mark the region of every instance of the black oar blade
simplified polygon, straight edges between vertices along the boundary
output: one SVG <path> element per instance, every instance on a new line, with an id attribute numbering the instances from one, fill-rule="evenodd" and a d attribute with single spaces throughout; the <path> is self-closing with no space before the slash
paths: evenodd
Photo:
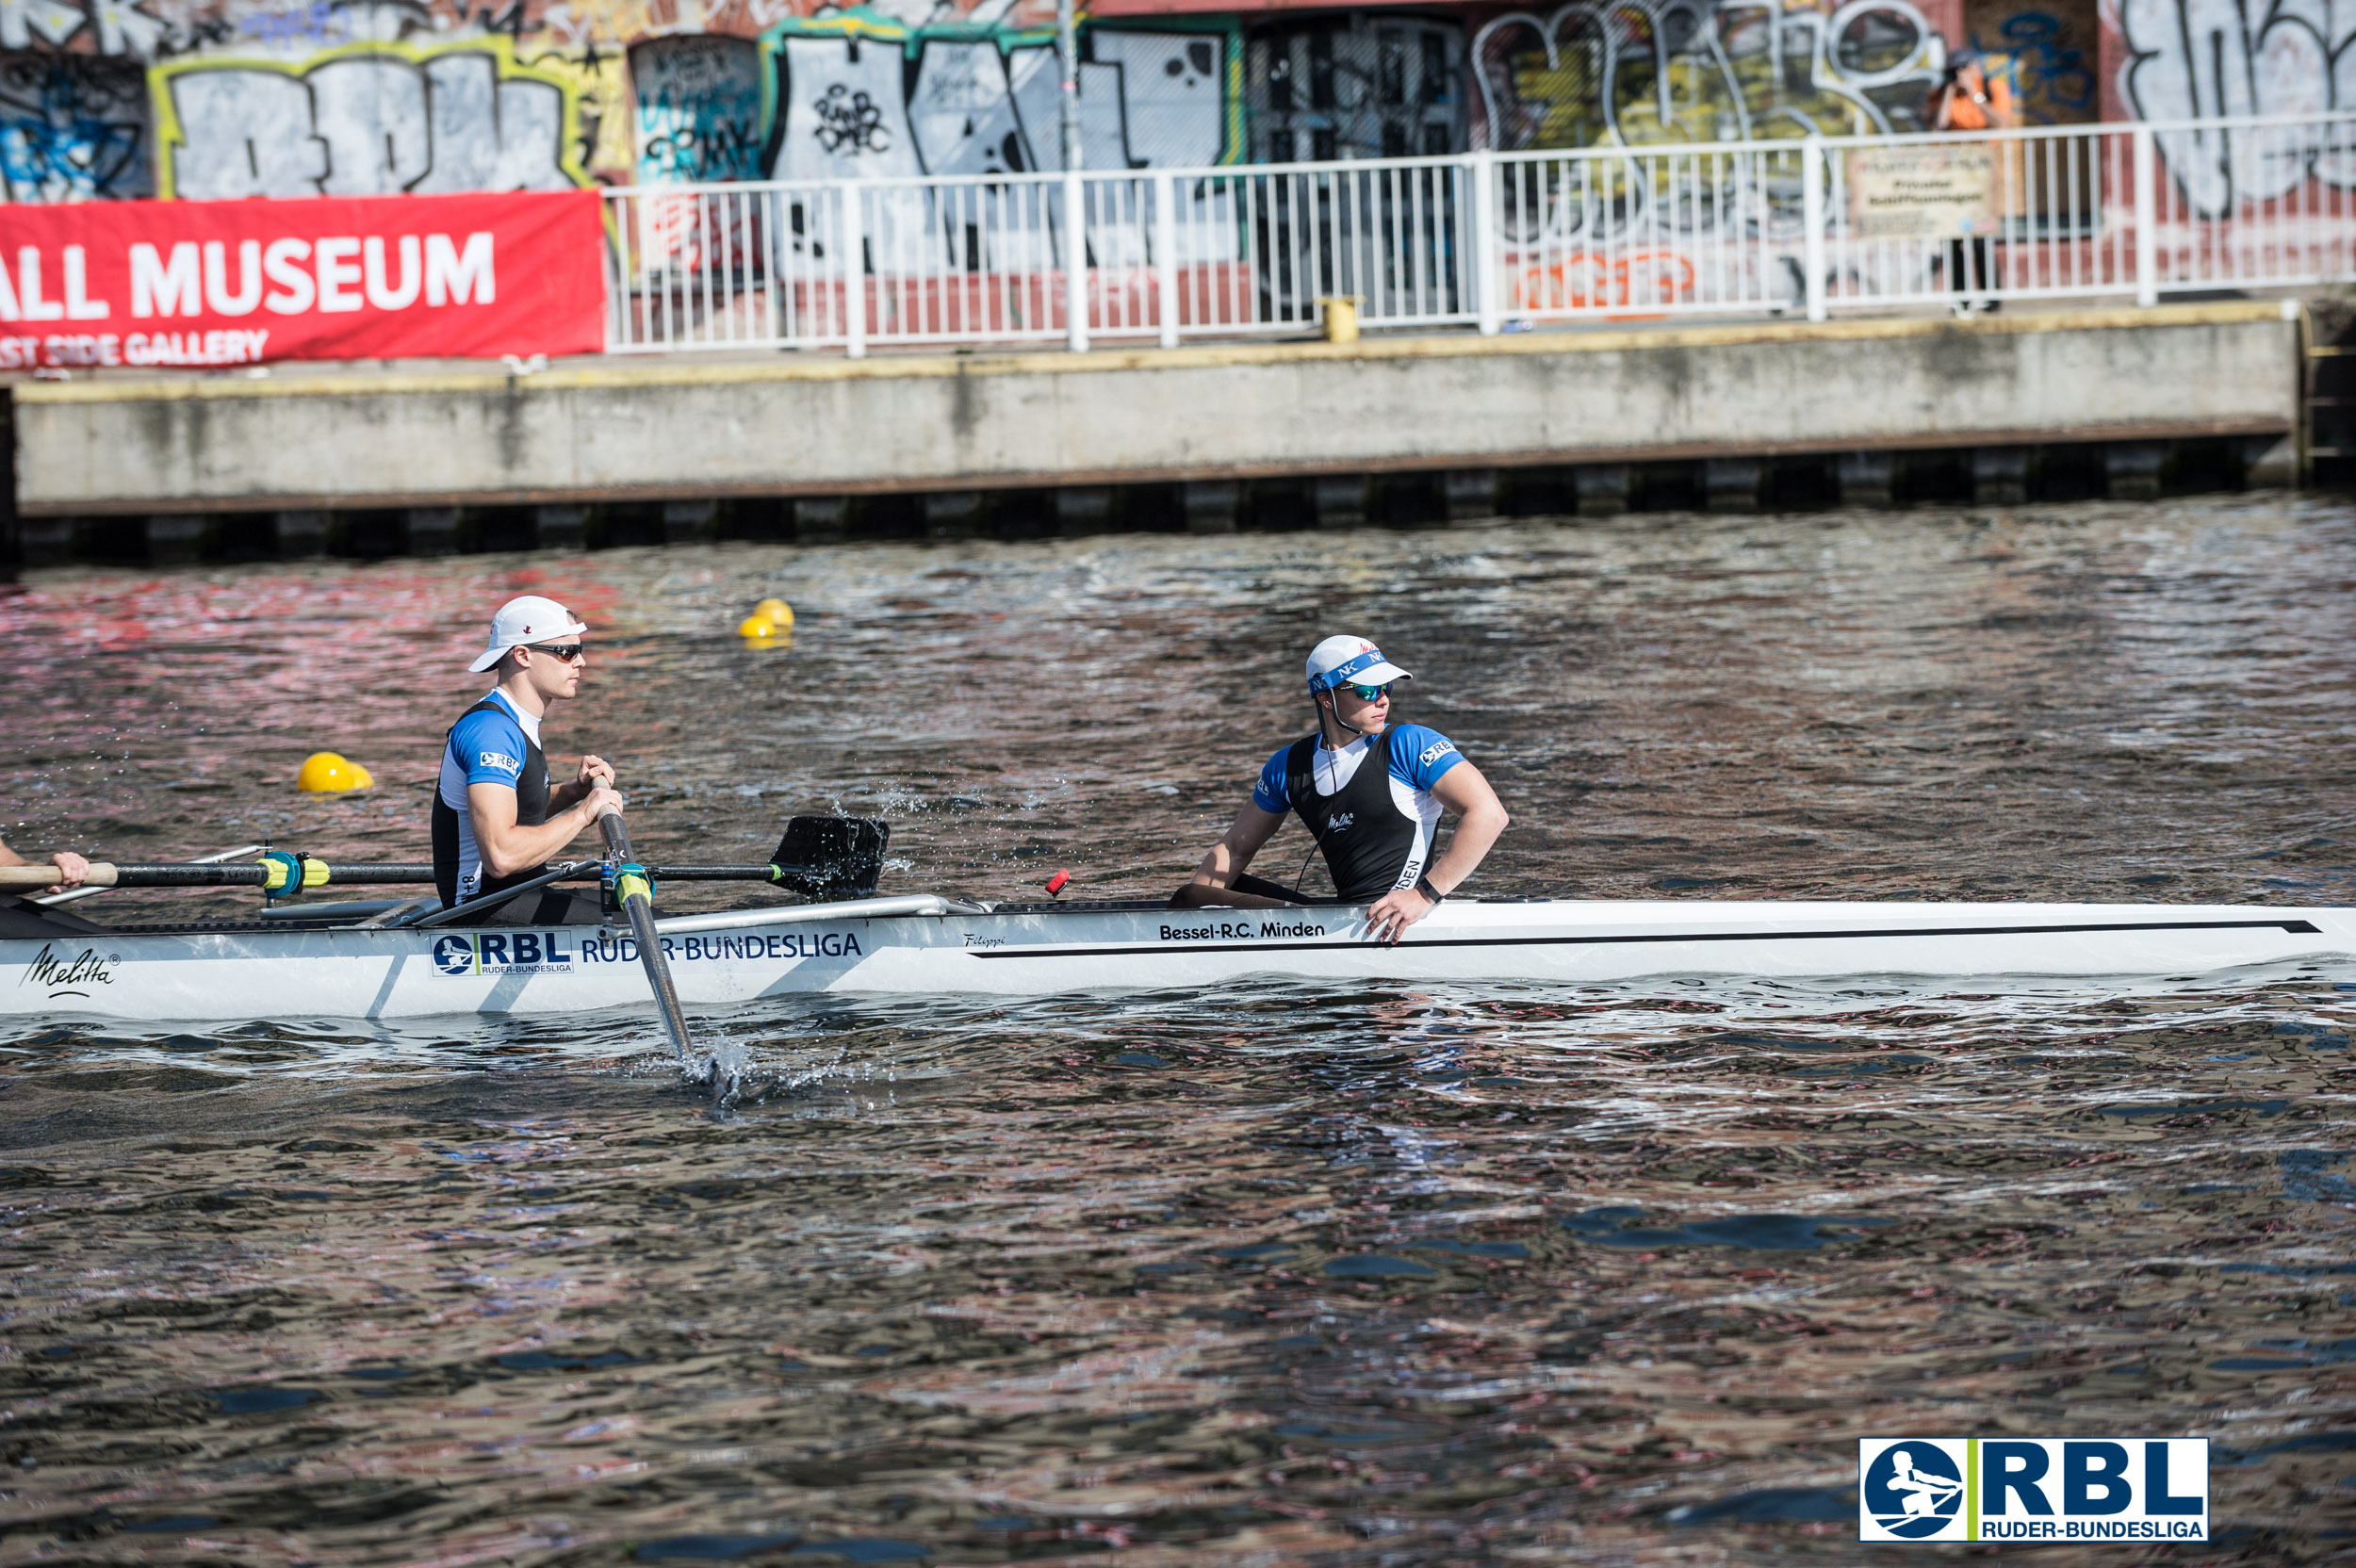
<path id="1" fill-rule="evenodd" d="M 780 884 L 814 901 L 830 901 L 872 896 L 876 890 L 890 835 L 889 824 L 879 819 L 799 816 L 791 819 L 772 861 L 781 869 Z"/>

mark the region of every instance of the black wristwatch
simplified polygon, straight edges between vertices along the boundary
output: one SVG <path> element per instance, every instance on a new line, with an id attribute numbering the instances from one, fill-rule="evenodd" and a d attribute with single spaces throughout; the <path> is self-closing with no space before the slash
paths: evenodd
<path id="1" fill-rule="evenodd" d="M 1415 887 L 1416 890 L 1435 905 L 1443 901 L 1444 896 L 1431 882 L 1427 876 L 1420 875 Z"/>

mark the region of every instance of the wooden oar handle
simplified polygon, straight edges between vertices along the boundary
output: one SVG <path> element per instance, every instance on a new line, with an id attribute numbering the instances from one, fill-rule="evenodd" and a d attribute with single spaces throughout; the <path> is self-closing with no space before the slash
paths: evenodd
<path id="1" fill-rule="evenodd" d="M 61 874 L 54 865 L 43 863 L 19 866 L 0 866 L 0 891 L 41 890 L 58 884 Z M 97 888 L 116 887 L 116 868 L 112 863 L 93 862 L 89 865 L 82 886 Z"/>

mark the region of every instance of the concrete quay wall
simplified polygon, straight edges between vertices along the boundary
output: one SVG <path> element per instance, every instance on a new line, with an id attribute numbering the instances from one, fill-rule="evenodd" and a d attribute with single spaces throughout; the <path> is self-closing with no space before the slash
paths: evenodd
<path id="1" fill-rule="evenodd" d="M 1884 319 L 1380 339 L 1051 353 L 710 363 L 616 361 L 531 375 L 319 373 L 19 384 L 12 391 L 19 516 L 532 504 L 1046 487 L 1835 452 L 2288 435 L 2299 428 L 2300 342 L 2297 310 L 2270 301 L 1943 319 Z"/>

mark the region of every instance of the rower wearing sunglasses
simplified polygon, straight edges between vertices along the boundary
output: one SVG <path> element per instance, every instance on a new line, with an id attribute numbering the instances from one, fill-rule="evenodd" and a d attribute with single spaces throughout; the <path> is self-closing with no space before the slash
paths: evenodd
<path id="1" fill-rule="evenodd" d="M 473 674 L 497 670 L 495 689 L 465 712 L 448 733 L 431 818 L 436 884 L 445 908 L 528 881 L 577 837 L 595 828 L 608 800 L 620 808 L 612 766 L 597 756 L 582 756 L 575 780 L 551 790 L 539 730 L 549 702 L 575 698 L 585 671 L 584 625 L 561 604 L 528 595 L 503 604 L 493 620 L 486 650 L 468 666 Z M 596 923 L 600 917 L 596 896 L 552 887 L 518 895 L 451 924 L 534 924 Z"/>
<path id="2" fill-rule="evenodd" d="M 1308 685 L 1320 730 L 1275 752 L 1266 766 L 1248 804 L 1173 902 L 1183 906 L 1297 905 L 1311 902 L 1295 890 L 1244 873 L 1290 811 L 1298 812 L 1322 850 L 1341 904 L 1370 904 L 1366 920 L 1376 939 L 1393 943 L 1476 870 L 1510 820 L 1490 784 L 1448 738 L 1424 726 L 1389 724 L 1391 689 L 1411 677 L 1365 639 L 1335 635 L 1319 643 L 1307 660 Z M 1445 810 L 1461 817 L 1446 855 L 1432 862 L 1434 831 Z"/>

